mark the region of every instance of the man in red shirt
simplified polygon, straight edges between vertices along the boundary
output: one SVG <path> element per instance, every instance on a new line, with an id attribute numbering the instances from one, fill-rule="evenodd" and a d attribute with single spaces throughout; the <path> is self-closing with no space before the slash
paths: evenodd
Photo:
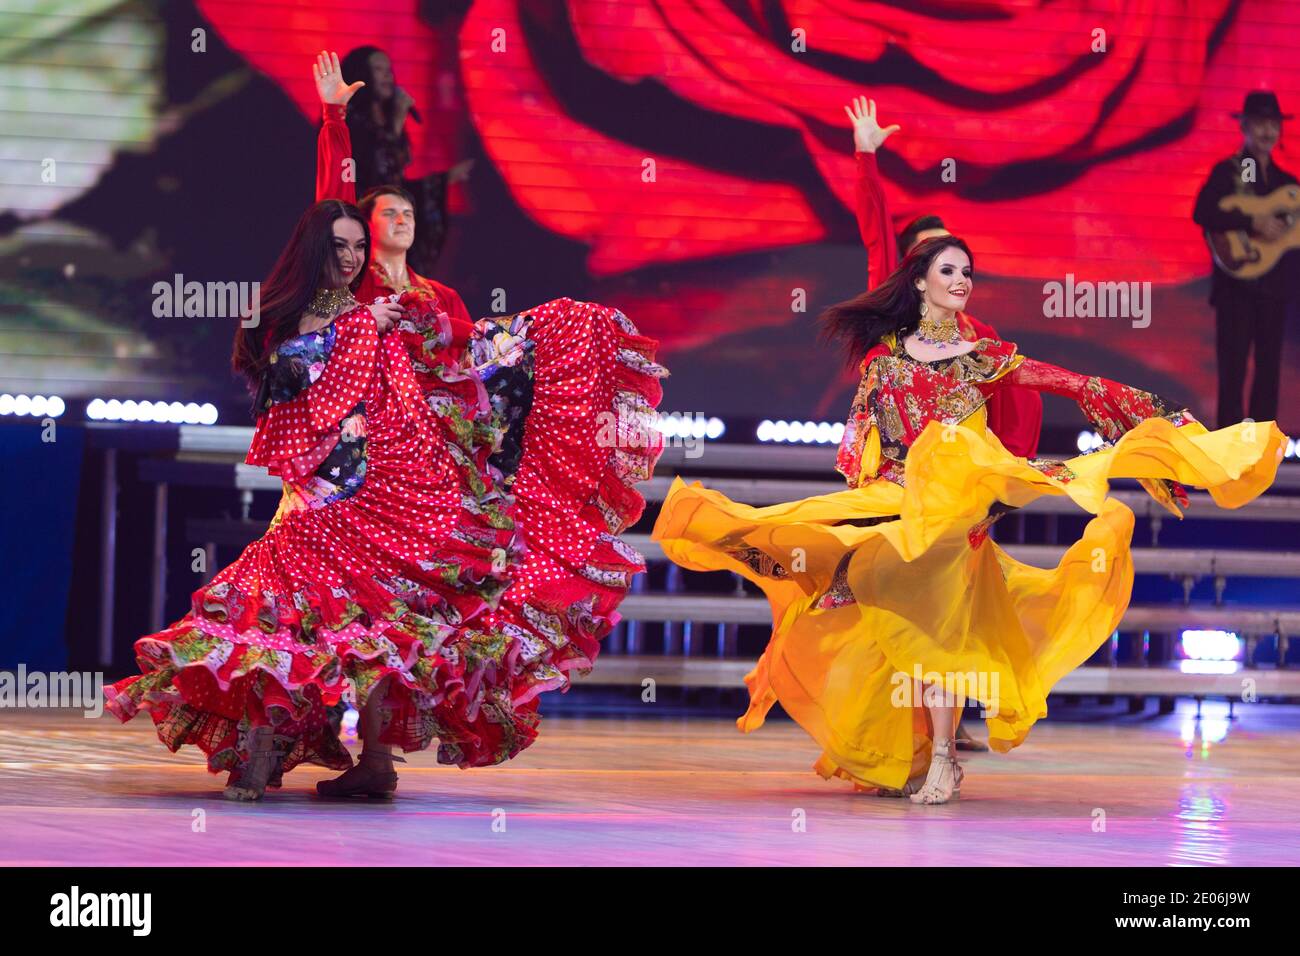
<path id="1" fill-rule="evenodd" d="M 472 324 L 468 311 L 459 294 L 449 286 L 415 273 L 407 266 L 407 254 L 415 240 L 414 200 L 401 186 L 379 186 L 370 190 L 358 201 L 356 197 L 355 168 L 349 131 L 345 120 L 347 103 L 364 82 L 344 83 L 337 54 L 321 52 L 312 68 L 323 111 L 323 124 L 318 137 L 316 181 L 316 200 L 335 199 L 355 203 L 368 218 L 373 247 L 369 267 L 356 293 L 358 301 L 368 303 L 379 297 L 415 289 L 425 291 L 436 298 L 441 309 L 453 318 Z"/>

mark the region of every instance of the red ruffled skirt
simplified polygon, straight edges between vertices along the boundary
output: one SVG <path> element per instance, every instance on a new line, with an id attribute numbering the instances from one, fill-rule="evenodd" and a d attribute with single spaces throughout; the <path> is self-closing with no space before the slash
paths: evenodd
<path id="1" fill-rule="evenodd" d="M 359 397 L 366 404 L 366 479 L 351 497 L 315 509 L 282 506 L 266 534 L 192 596 L 190 613 L 164 630 L 135 642 L 140 674 L 107 688 L 108 707 L 124 721 L 148 709 L 162 741 L 174 751 L 189 743 L 205 751 L 210 771 L 233 770 L 247 760 L 251 732 L 271 725 L 287 771 L 303 760 L 341 769 L 352 763 L 327 715 L 350 688 L 360 708 L 384 678 L 388 719 L 380 739 L 410 752 L 439 739 L 439 761 L 467 767 L 494 764 L 514 756 L 537 737 L 537 696 L 546 689 L 567 689 L 570 670 L 590 668 L 642 558 L 616 538 L 644 509 L 635 483 L 649 477 L 663 444 L 652 422 L 666 371 L 654 361 L 656 345 L 614 309 L 562 298 L 530 310 L 535 377 L 518 470 L 508 487 L 487 460 L 502 443 L 501 424 L 477 379 L 464 368 L 463 336 L 448 336 L 446 355 L 420 355 L 423 374 L 415 376 L 397 335 L 372 345 L 378 370 L 362 391 L 331 400 L 324 377 L 308 388 L 317 404 L 347 405 Z M 300 438 L 305 414 L 284 428 L 285 439 L 304 449 L 319 440 Z M 277 438 L 264 415 L 249 460 Z M 364 343 L 351 358 L 366 361 Z"/>

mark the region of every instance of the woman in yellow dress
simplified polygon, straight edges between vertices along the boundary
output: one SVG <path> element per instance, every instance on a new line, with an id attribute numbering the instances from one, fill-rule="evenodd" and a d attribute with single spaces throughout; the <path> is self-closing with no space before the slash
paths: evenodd
<path id="1" fill-rule="evenodd" d="M 1286 441 L 1274 423 L 1247 422 L 1210 432 L 1188 412 L 1157 395 L 1027 358 L 1010 341 L 962 339 L 957 320 L 972 294 L 972 254 L 962 239 L 947 235 L 921 242 L 878 288 L 826 311 L 823 329 L 844 346 L 863 371 L 836 462 L 849 490 L 763 508 L 746 507 L 700 485 L 675 479 L 653 531 L 669 558 L 689 570 L 733 570 L 761 587 L 773 608 L 773 636 L 747 681 L 751 705 L 737 723 L 742 732 L 756 730 L 776 701 L 824 748 L 814 768 L 825 777 L 842 777 L 871 792 L 933 805 L 958 797 L 963 774 L 951 740 L 964 701 L 979 702 L 994 751 L 1005 752 L 1022 743 L 1032 725 L 1046 714 L 1046 696 L 1059 679 L 1089 658 L 1117 627 L 1131 598 L 1133 512 L 1107 495 L 1109 478 L 1133 478 L 1176 516 L 1188 502 L 1183 485 L 1205 488 L 1220 507 L 1239 508 L 1271 484 Z M 985 402 L 1008 384 L 1072 397 L 1106 442 L 1100 449 L 1062 462 L 1016 458 L 985 425 Z M 987 536 L 996 518 L 1043 495 L 1065 495 L 1094 516 L 1055 569 L 1039 569 L 1013 560 Z"/>

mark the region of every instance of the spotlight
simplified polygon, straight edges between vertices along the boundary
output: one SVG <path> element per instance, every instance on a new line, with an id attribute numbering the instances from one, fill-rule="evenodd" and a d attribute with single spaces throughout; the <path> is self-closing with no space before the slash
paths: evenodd
<path id="1" fill-rule="evenodd" d="M 1233 661 L 1241 651 L 1241 642 L 1239 636 L 1233 632 L 1218 630 L 1187 629 L 1182 632 L 1180 640 L 1184 656 L 1190 660 L 1199 661 Z"/>
<path id="2" fill-rule="evenodd" d="M 359 719 L 359 711 L 349 704 L 342 717 L 341 724 L 341 728 L 347 736 L 355 736 L 356 730 Z"/>
<path id="3" fill-rule="evenodd" d="M 1080 453 L 1087 453 L 1099 447 L 1104 443 L 1102 438 L 1097 432 L 1089 430 L 1083 430 L 1078 433 L 1076 442 L 1076 446 Z"/>

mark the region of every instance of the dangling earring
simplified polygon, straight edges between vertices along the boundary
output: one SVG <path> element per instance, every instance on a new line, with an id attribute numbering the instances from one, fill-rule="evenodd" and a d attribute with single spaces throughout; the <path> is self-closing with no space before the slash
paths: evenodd
<path id="1" fill-rule="evenodd" d="M 920 315 L 923 320 L 928 312 L 928 305 L 923 297 L 920 304 Z"/>

